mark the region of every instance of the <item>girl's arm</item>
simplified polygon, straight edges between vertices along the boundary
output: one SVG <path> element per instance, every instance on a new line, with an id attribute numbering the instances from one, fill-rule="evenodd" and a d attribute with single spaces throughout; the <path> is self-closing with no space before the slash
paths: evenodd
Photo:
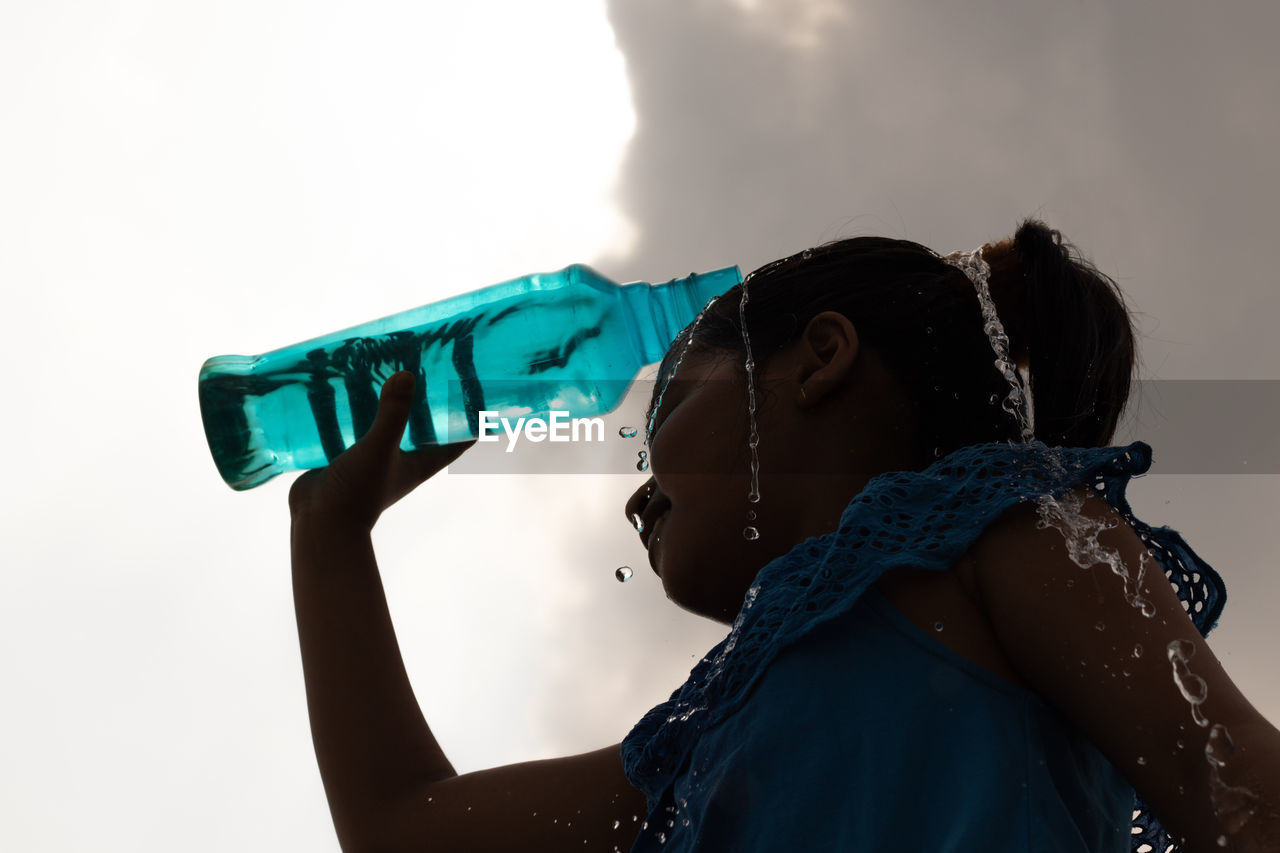
<path id="1" fill-rule="evenodd" d="M 294 482 L 289 494 L 294 595 L 310 723 L 319 768 L 340 844 L 348 851 L 628 850 L 646 810 L 643 796 L 626 782 L 617 745 L 579 756 L 507 766 L 458 776 L 426 724 L 405 672 L 372 548 L 371 531 L 383 511 L 457 457 L 468 445 L 440 447 L 406 453 L 399 449 L 410 407 L 413 375 L 401 372 L 383 385 L 377 417 L 367 434 L 325 468 L 306 472 Z"/>
<path id="2" fill-rule="evenodd" d="M 295 517 L 292 529 L 294 595 L 310 722 L 316 756 L 338 838 L 344 851 L 628 850 L 647 811 L 643 796 L 625 780 L 618 745 L 578 756 L 531 762 L 457 775 L 423 717 L 404 668 L 368 534 L 331 520 L 312 519 L 304 513 Z"/>
<path id="3" fill-rule="evenodd" d="M 1082 486 L 1072 490 L 1084 500 L 1082 515 L 1114 525 L 1097 534 L 1100 545 L 1118 552 L 1131 577 L 1144 567 L 1139 594 L 1155 607 L 1149 619 L 1126 600 L 1124 581 L 1105 563 L 1083 569 L 1069 558 L 1062 534 L 1056 528 L 1036 529 L 1037 507 L 1027 502 L 1011 508 L 986 530 L 975 546 L 977 588 L 996 634 L 1018 674 L 1084 732 L 1130 782 L 1170 833 L 1184 838 L 1187 851 L 1237 851 L 1280 851 L 1280 734 L 1240 693 L 1193 625 L 1153 556 L 1132 528 L 1095 490 Z M 1197 725 L 1191 706 L 1176 682 L 1168 648 L 1178 640 L 1194 649 L 1185 666 L 1208 687 L 1199 710 L 1209 725 Z M 1226 760 L 1216 773 L 1205 753 L 1214 731 L 1214 751 Z M 1218 724 L 1225 728 L 1235 749 L 1226 754 Z M 1183 671 L 1184 686 L 1195 695 L 1195 680 Z"/>

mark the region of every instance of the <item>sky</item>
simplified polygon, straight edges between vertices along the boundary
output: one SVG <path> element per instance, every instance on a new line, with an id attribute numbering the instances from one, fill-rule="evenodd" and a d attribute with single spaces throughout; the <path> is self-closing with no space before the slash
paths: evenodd
<path id="1" fill-rule="evenodd" d="M 587 262 L 618 281 L 660 280 L 737 263 L 743 270 L 841 235 L 906 237 L 945 252 L 1008 236 L 1025 215 L 1044 217 L 1118 281 L 1136 316 L 1144 381 L 1170 383 L 1180 402 L 1138 412 L 1121 434 L 1153 443 L 1153 470 L 1128 488 L 1138 518 L 1176 529 L 1228 582 L 1228 605 L 1211 644 L 1239 687 L 1272 722 L 1280 722 L 1280 690 L 1271 674 L 1280 579 L 1271 531 L 1280 501 L 1280 471 L 1188 473 L 1190 427 L 1219 444 L 1245 421 L 1274 436 L 1274 382 L 1280 381 L 1280 293 L 1271 270 L 1280 124 L 1273 101 L 1280 74 L 1268 37 L 1280 23 L 1274 3 L 979 1 L 956 5 L 900 0 L 651 0 L 438 3 L 54 1 L 0 6 L 0 313 L 9 361 L 1 438 L 8 449 L 0 553 L 0 846 L 17 850 L 337 850 L 311 746 L 293 612 L 288 547 L 287 475 L 240 494 L 220 482 L 203 438 L 196 394 L 198 367 L 210 355 L 263 351 L 527 273 Z M 426 717 L 459 772 L 614 744 L 726 631 L 667 602 L 621 506 L 645 475 L 553 476 L 441 474 L 385 514 L 373 536 L 404 658 Z M 608 423 L 637 423 L 646 401 L 635 393 Z M 1244 391 L 1244 400 L 1212 397 L 1229 379 Z M 626 585 L 613 579 L 619 565 L 642 567 Z"/>

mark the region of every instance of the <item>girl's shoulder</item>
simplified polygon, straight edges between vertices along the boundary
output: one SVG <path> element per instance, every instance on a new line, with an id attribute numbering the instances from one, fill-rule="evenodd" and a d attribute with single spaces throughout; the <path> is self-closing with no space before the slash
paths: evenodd
<path id="1" fill-rule="evenodd" d="M 906 566 L 889 570 L 875 583 L 875 587 L 889 604 L 923 633 L 978 666 L 1014 686 L 1025 687 L 1025 683 L 1015 670 L 994 632 L 977 592 L 977 558 L 972 550 L 950 569 L 942 572 Z"/>

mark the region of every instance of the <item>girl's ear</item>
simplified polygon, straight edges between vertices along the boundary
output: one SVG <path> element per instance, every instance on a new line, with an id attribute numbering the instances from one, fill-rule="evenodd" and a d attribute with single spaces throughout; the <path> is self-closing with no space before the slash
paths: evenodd
<path id="1" fill-rule="evenodd" d="M 855 328 L 846 315 L 833 311 L 825 311 L 816 315 L 809 321 L 799 339 L 797 355 L 799 362 L 797 401 L 803 407 L 813 406 L 823 401 L 832 391 L 846 382 L 859 352 L 859 339 Z"/>

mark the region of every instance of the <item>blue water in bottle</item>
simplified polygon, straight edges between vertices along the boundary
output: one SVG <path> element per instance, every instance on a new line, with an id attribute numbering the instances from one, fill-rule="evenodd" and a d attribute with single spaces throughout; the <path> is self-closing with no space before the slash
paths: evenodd
<path id="1" fill-rule="evenodd" d="M 256 356 L 226 355 L 207 359 L 200 371 L 199 396 L 206 438 L 221 477 L 235 490 L 248 490 L 285 471 L 322 467 L 362 436 L 374 421 L 382 382 L 401 369 L 415 373 L 414 399 L 402 449 L 468 441 L 478 436 L 478 411 L 542 417 L 554 409 L 575 418 L 602 415 L 617 407 L 642 366 L 658 362 L 681 329 L 694 319 L 710 299 L 741 283 L 737 266 L 654 285 L 643 282 L 616 284 L 585 265 L 573 265 L 554 273 L 532 274 Z"/>

